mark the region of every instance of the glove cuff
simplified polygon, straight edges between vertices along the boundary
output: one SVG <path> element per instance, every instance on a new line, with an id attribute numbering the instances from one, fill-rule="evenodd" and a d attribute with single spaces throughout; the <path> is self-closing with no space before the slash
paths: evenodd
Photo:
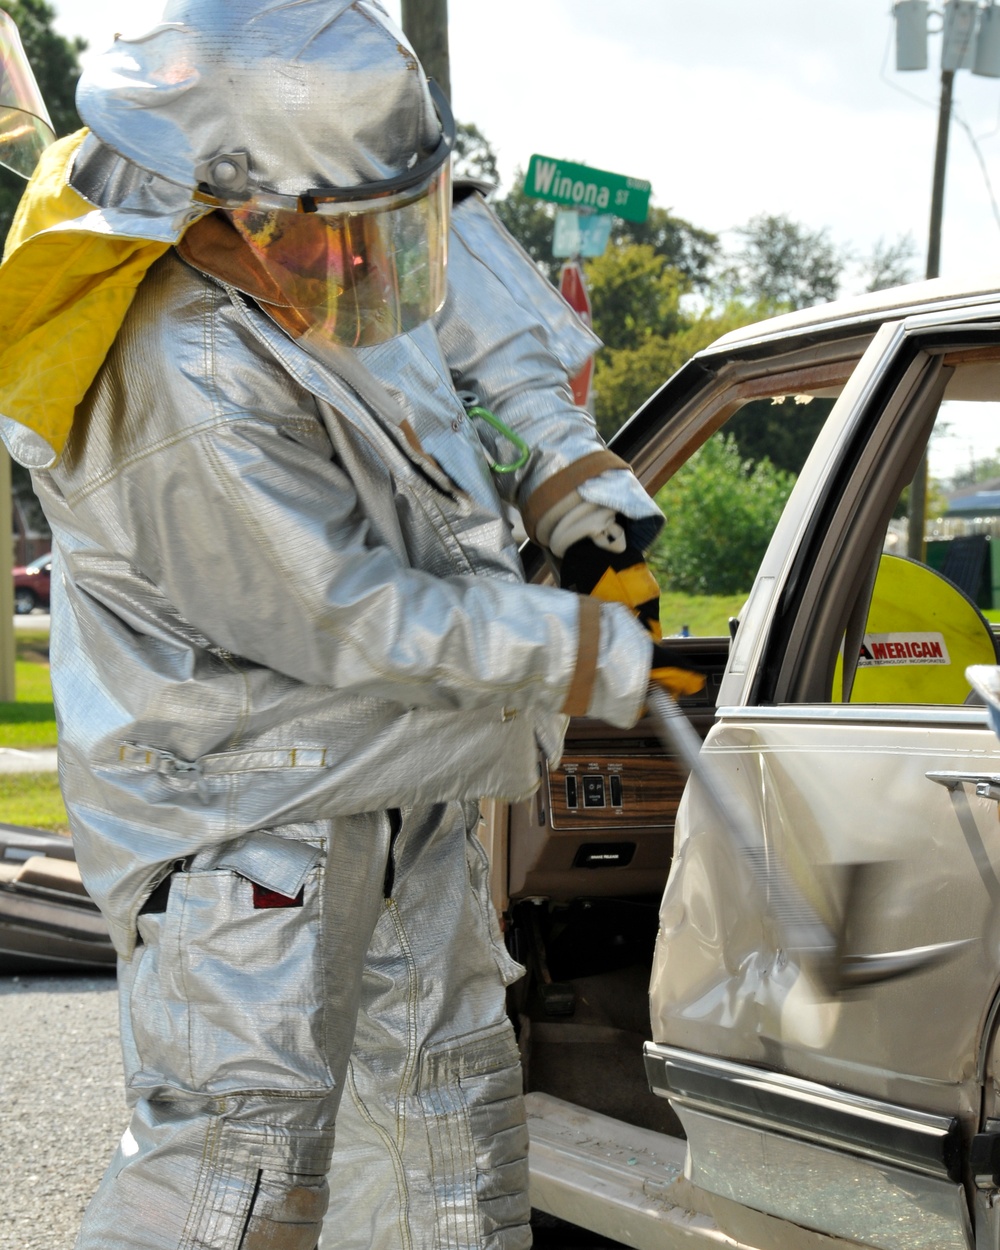
<path id="1" fill-rule="evenodd" d="M 585 483 L 609 470 L 615 469 L 628 471 L 628 465 L 612 452 L 605 449 L 589 453 L 558 471 L 544 481 L 528 498 L 522 510 L 525 528 L 530 538 L 540 541 L 537 533 L 539 522 L 550 510 L 559 505 Z"/>
<path id="2" fill-rule="evenodd" d="M 569 715 L 587 715 L 620 728 L 628 728 L 635 724 L 642 713 L 648 685 L 652 647 L 649 637 L 624 606 L 617 604 L 603 604 L 589 597 L 580 597 L 580 650 L 571 690 L 562 710 Z"/>

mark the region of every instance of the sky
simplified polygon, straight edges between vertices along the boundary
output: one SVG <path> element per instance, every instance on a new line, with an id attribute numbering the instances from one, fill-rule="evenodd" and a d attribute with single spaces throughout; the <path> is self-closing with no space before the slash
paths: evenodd
<path id="1" fill-rule="evenodd" d="M 812 230 L 825 230 L 833 242 L 862 258 L 878 244 L 909 236 L 914 244 L 913 277 L 924 275 L 940 82 L 940 35 L 930 35 L 928 71 L 896 72 L 890 0 L 555 0 L 448 0 L 453 109 L 459 121 L 475 123 L 496 150 L 506 186 L 534 152 L 651 181 L 653 202 L 737 247 L 737 229 L 759 213 L 784 214 Z M 1000 145 L 1000 81 L 961 71 L 956 75 L 942 233 L 941 272 L 946 278 L 1000 271 Z M 107 47 L 118 28 L 134 34 L 158 15 L 162 0 L 54 0 L 60 32 L 85 37 L 95 52 Z M 842 294 L 861 289 L 855 276 L 848 276 Z M 383 0 L 397 22 L 400 0 Z"/>
<path id="2" fill-rule="evenodd" d="M 502 0 L 448 0 L 453 109 L 460 121 L 476 123 L 497 151 L 506 184 L 534 152 L 651 181 L 653 202 L 736 245 L 734 230 L 762 212 L 786 215 L 859 255 L 869 254 L 876 243 L 910 235 L 915 245 L 914 277 L 924 273 L 939 92 L 940 35 L 931 35 L 928 71 L 902 73 L 894 69 L 892 0 L 615 0 Z M 986 176 L 965 128 L 953 123 L 950 135 L 941 264 L 945 277 L 1000 269 L 1000 228 L 987 181 L 1000 202 L 1000 82 L 962 70 L 955 77 L 955 110 L 977 141 Z M 160 0 L 55 0 L 60 32 L 85 37 L 95 51 L 107 46 L 118 28 L 133 32 L 160 13 Z M 384 0 L 398 22 L 400 0 Z"/>

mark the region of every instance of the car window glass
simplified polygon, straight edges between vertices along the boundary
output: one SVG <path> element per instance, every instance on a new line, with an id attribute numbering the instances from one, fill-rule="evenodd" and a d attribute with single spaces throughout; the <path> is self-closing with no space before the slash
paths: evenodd
<path id="1" fill-rule="evenodd" d="M 838 387 L 828 386 L 807 388 L 808 376 L 802 375 L 802 390 L 785 391 L 789 378 L 780 379 L 772 394 L 761 383 L 752 388 L 752 397 L 729 406 L 731 413 L 724 425 L 681 465 L 655 495 L 666 523 L 648 556 L 661 588 L 661 626 L 665 635 L 721 637 L 729 635 L 729 620 L 739 616 L 787 497 L 835 400 Z"/>
<path id="2" fill-rule="evenodd" d="M 946 354 L 944 363 L 952 372 L 938 407 L 926 451 L 925 486 L 923 514 L 913 482 L 901 493 L 887 527 L 870 594 L 868 612 L 860 642 L 858 668 L 846 696 L 852 703 L 897 704 L 961 704 L 974 699 L 963 672 L 970 663 L 996 663 L 1000 624 L 1000 353 L 991 348 Z M 834 679 L 833 701 L 844 699 L 841 656 Z"/>

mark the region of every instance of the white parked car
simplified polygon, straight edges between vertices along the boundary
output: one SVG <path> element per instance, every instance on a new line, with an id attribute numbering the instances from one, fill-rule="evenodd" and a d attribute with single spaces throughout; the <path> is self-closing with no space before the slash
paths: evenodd
<path id="1" fill-rule="evenodd" d="M 488 806 L 483 834 L 493 855 L 495 894 L 513 950 L 530 970 L 515 1002 L 528 1081 L 534 1206 L 634 1246 L 881 1247 L 885 1250 L 970 1250 L 1000 1244 L 1000 744 L 964 669 L 998 663 L 995 633 L 984 614 L 1000 603 L 1000 566 L 985 498 L 980 521 L 934 521 L 940 497 L 912 502 L 928 447 L 932 472 L 957 434 L 972 456 L 994 456 L 1000 443 L 1000 290 L 932 282 L 799 312 L 731 333 L 684 366 L 625 427 L 615 444 L 652 491 L 746 405 L 796 396 L 791 417 L 824 400 L 830 410 L 781 517 L 731 637 L 674 639 L 710 677 L 704 694 L 684 702 L 718 786 L 756 837 L 757 867 L 777 864 L 840 945 L 832 956 L 843 962 L 951 943 L 949 960 L 863 988 L 831 989 L 792 941 L 702 785 L 686 775 L 647 719 L 628 734 L 574 721 L 564 758 L 529 804 Z M 915 543 L 906 556 L 906 509 Z"/>

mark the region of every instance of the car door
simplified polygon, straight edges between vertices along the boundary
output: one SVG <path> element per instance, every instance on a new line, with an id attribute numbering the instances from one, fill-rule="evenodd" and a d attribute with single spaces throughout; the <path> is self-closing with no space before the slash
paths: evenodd
<path id="1" fill-rule="evenodd" d="M 750 885 L 745 862 L 699 783 L 689 784 L 678 815 L 674 860 L 664 897 L 651 988 L 652 1032 L 646 1065 L 654 1088 L 671 1098 L 688 1134 L 691 1178 L 709 1191 L 848 1239 L 886 1247 L 970 1246 L 971 1205 L 983 1222 L 996 1194 L 987 1175 L 975 1204 L 968 1142 L 980 1125 L 984 1075 L 1000 976 L 1000 743 L 958 673 L 967 654 L 995 664 L 995 641 L 971 594 L 931 571 L 920 533 L 908 559 L 918 580 L 896 616 L 880 617 L 879 587 L 900 540 L 899 509 L 924 482 L 923 455 L 946 426 L 950 404 L 980 404 L 1000 446 L 1000 419 L 988 407 L 1000 399 L 1000 328 L 995 307 L 967 314 L 939 310 L 885 323 L 876 334 L 836 404 L 786 507 L 741 618 L 705 750 L 717 785 L 738 802 L 759 834 L 759 852 L 785 868 L 850 954 L 877 954 L 955 941 L 953 957 L 926 971 L 850 993 L 827 994 L 784 942 L 782 931 Z M 952 684 L 923 690 L 918 680 L 931 667 L 950 669 Z"/>

